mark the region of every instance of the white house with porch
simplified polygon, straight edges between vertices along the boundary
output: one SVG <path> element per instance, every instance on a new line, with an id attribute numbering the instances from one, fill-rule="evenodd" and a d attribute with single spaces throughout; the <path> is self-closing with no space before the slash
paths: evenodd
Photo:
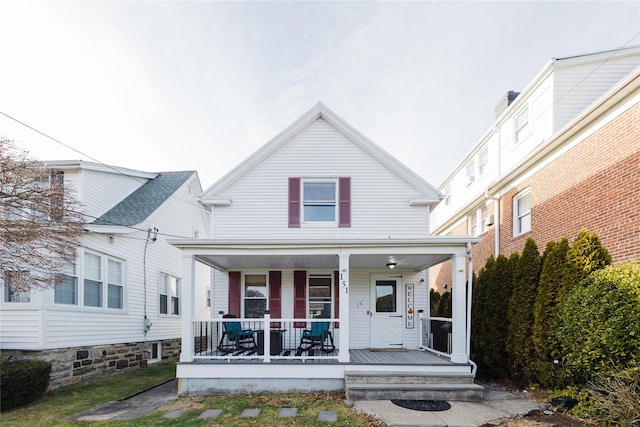
<path id="1" fill-rule="evenodd" d="M 464 236 L 429 236 L 429 213 L 443 196 L 432 186 L 349 125 L 321 103 L 317 105 L 204 192 L 200 201 L 211 209 L 210 239 L 185 239 L 170 241 L 183 252 L 182 351 L 177 370 L 180 395 L 257 391 L 312 391 L 345 390 L 349 398 L 419 398 L 480 399 L 483 389 L 473 383 L 475 368 L 469 357 L 470 286 L 466 286 L 471 245 L 480 239 Z M 430 319 L 428 267 L 452 260 L 452 319 Z M 199 262 L 214 268 L 211 317 L 203 318 L 195 316 L 194 271 Z"/>

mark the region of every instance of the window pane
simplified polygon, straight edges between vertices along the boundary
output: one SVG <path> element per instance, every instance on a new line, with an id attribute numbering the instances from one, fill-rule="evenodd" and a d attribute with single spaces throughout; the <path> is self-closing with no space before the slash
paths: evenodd
<path id="1" fill-rule="evenodd" d="M 29 291 L 21 292 L 15 291 L 9 286 L 4 286 L 5 290 L 5 302 L 30 302 L 30 295 Z"/>
<path id="2" fill-rule="evenodd" d="M 66 275 L 62 275 L 62 281 L 55 286 L 54 295 L 54 302 L 57 304 L 66 304 L 77 305 L 77 278 L 72 276 Z"/>
<path id="3" fill-rule="evenodd" d="M 250 285 L 266 285 L 266 275 L 245 275 L 245 284 Z"/>
<path id="4" fill-rule="evenodd" d="M 376 284 L 376 312 L 380 313 L 391 312 L 396 312 L 396 283 L 393 281 L 388 282 L 382 281 L 378 281 Z"/>
<path id="5" fill-rule="evenodd" d="M 90 253 L 85 253 L 84 260 L 84 272 L 85 278 L 97 281 L 101 281 L 101 257 Z"/>
<path id="6" fill-rule="evenodd" d="M 331 302 L 309 302 L 309 314 L 311 318 L 331 318 Z"/>
<path id="7" fill-rule="evenodd" d="M 304 221 L 335 221 L 335 205 L 304 205 Z"/>
<path id="8" fill-rule="evenodd" d="M 94 307 L 102 307 L 102 284 L 101 282 L 88 279 L 84 279 L 84 305 Z"/>
<path id="9" fill-rule="evenodd" d="M 108 260 L 108 282 L 112 284 L 117 284 L 121 285 L 123 283 L 122 276 L 122 263 L 112 260 Z"/>
<path id="10" fill-rule="evenodd" d="M 159 279 L 159 293 L 167 295 L 169 287 L 168 286 L 168 276 L 165 274 L 161 273 Z"/>
<path id="11" fill-rule="evenodd" d="M 171 306 L 172 310 L 171 314 L 174 315 L 178 315 L 179 313 L 179 298 L 177 297 L 172 297 L 171 300 Z"/>
<path id="12" fill-rule="evenodd" d="M 123 309 L 123 287 L 118 285 L 108 284 L 108 308 L 112 308 Z"/>
<path id="13" fill-rule="evenodd" d="M 517 206 L 518 216 L 521 216 L 528 213 L 530 210 L 530 196 L 528 193 L 527 195 L 520 197 L 517 202 Z"/>
<path id="14" fill-rule="evenodd" d="M 167 295 L 162 295 L 161 293 L 160 298 L 160 313 L 163 314 L 168 314 L 168 299 Z"/>
<path id="15" fill-rule="evenodd" d="M 304 202 L 322 201 L 326 201 L 335 202 L 335 183 L 323 183 L 305 182 L 304 185 Z"/>
<path id="16" fill-rule="evenodd" d="M 264 317 L 264 313 L 266 310 L 266 299 L 245 299 L 245 307 L 244 316 L 247 318 L 259 318 Z"/>

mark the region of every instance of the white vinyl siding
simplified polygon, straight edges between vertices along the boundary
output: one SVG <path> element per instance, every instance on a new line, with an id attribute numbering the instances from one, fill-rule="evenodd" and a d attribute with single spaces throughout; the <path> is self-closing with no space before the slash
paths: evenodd
<path id="1" fill-rule="evenodd" d="M 233 200 L 232 206 L 214 207 L 213 239 L 271 239 L 294 238 L 298 239 L 363 238 L 411 238 L 428 233 L 428 210 L 423 207 L 411 207 L 408 202 L 421 193 L 355 144 L 323 119 L 318 119 L 257 165 L 240 179 L 218 194 L 216 198 Z M 288 228 L 288 177 L 323 180 L 329 177 L 351 176 L 351 228 L 306 227 Z M 255 212 L 260 212 L 260 220 L 256 221 Z"/>

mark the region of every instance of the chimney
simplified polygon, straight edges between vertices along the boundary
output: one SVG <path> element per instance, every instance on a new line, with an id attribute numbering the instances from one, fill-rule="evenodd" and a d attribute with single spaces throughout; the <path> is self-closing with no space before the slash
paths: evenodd
<path id="1" fill-rule="evenodd" d="M 498 118 L 517 97 L 521 92 L 516 92 L 512 90 L 509 90 L 506 95 L 502 98 L 495 108 L 495 118 Z"/>

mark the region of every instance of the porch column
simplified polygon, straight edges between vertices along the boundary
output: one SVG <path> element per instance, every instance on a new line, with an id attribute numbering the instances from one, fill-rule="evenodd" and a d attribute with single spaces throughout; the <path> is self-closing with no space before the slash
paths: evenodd
<path id="1" fill-rule="evenodd" d="M 338 362 L 347 363 L 350 361 L 349 348 L 349 277 L 350 273 L 349 268 L 349 253 L 340 253 L 339 258 L 339 321 L 340 328 Z"/>
<path id="2" fill-rule="evenodd" d="M 180 362 L 193 362 L 194 341 L 193 330 L 194 308 L 195 259 L 191 256 L 183 255 L 183 274 L 181 294 L 181 308 L 182 329 Z"/>
<path id="3" fill-rule="evenodd" d="M 455 255 L 452 260 L 452 338 L 451 361 L 455 363 L 468 363 L 468 357 L 466 353 L 466 297 L 466 257 L 463 255 Z"/>

